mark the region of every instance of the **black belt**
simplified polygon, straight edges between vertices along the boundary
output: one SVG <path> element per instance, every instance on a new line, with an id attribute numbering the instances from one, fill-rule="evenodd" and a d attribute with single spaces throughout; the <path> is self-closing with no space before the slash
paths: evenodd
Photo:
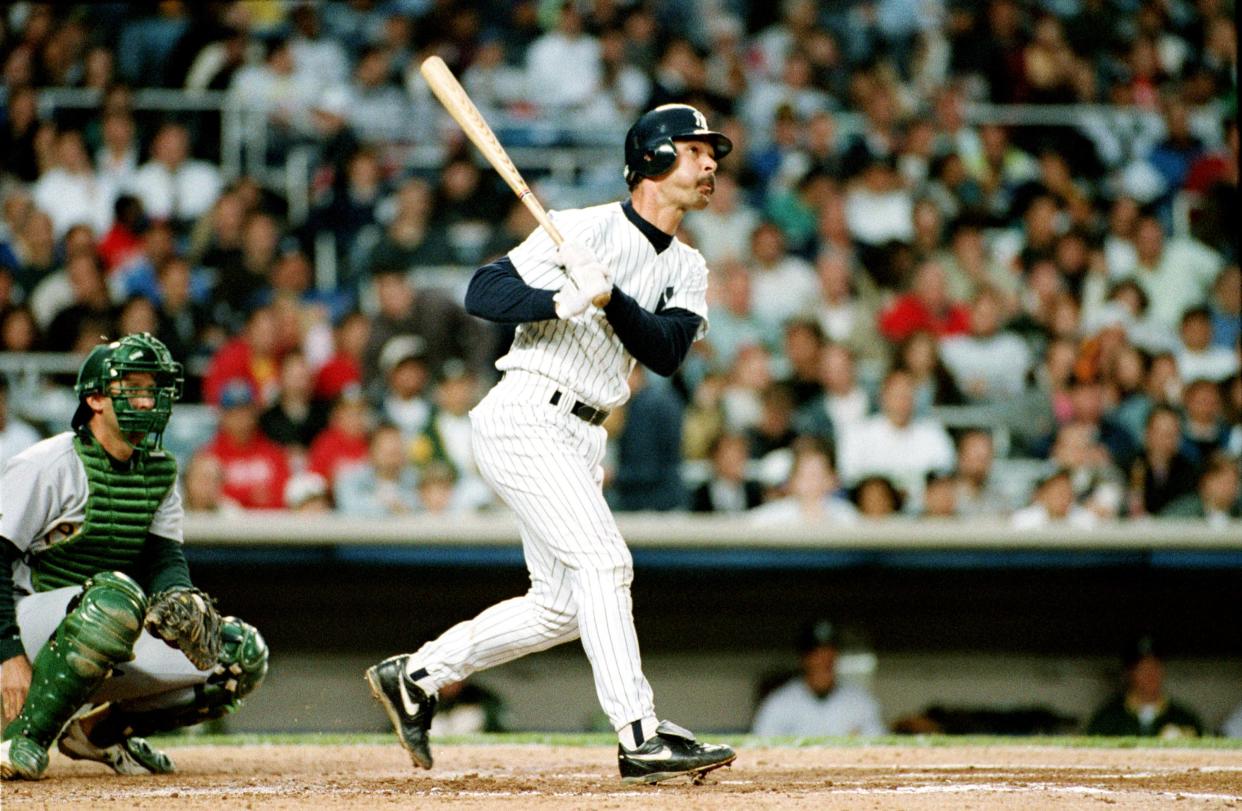
<path id="1" fill-rule="evenodd" d="M 576 401 L 570 410 L 570 413 L 588 423 L 597 426 L 602 424 L 610 414 L 607 410 L 597 409 L 580 401 Z M 562 392 L 558 390 L 553 393 L 550 399 L 552 405 L 558 405 L 562 397 Z"/>

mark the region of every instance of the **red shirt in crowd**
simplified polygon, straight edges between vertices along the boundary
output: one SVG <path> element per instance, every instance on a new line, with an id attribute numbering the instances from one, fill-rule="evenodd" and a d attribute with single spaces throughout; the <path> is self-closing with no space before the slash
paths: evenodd
<path id="1" fill-rule="evenodd" d="M 220 460 L 224 473 L 223 493 L 246 509 L 281 509 L 284 505 L 284 487 L 290 475 L 288 460 L 282 447 L 257 431 L 244 445 L 225 433 L 219 433 L 203 450 Z"/>
<path id="2" fill-rule="evenodd" d="M 350 355 L 338 352 L 331 357 L 318 372 L 314 385 L 314 394 L 316 398 L 328 401 L 335 400 L 348 387 L 361 385 L 363 377 L 362 367 L 358 361 Z"/>
<path id="3" fill-rule="evenodd" d="M 344 431 L 338 426 L 330 424 L 313 439 L 308 451 L 307 468 L 312 471 L 321 475 L 331 484 L 336 474 L 343 468 L 353 464 L 366 463 L 368 455 L 368 443 L 365 435 L 358 435 Z"/>
<path id="4" fill-rule="evenodd" d="M 247 381 L 261 404 L 269 404 L 273 401 L 279 385 L 279 359 L 275 357 L 257 356 L 244 337 L 237 337 L 224 344 L 213 357 L 204 376 L 204 398 L 207 403 L 218 404 L 221 392 L 226 385 L 237 378 Z"/>
<path id="5" fill-rule="evenodd" d="M 970 325 L 969 309 L 962 304 L 951 303 L 941 312 L 932 311 L 920 298 L 913 294 L 905 294 L 896 298 L 887 310 L 882 313 L 879 320 L 879 329 L 885 337 L 892 341 L 901 341 L 918 331 L 928 331 L 939 337 L 968 333 Z"/>

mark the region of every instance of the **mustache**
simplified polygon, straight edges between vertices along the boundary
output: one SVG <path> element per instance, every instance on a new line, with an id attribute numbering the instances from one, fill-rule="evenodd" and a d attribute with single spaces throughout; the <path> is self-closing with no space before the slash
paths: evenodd
<path id="1" fill-rule="evenodd" d="M 710 190 L 714 191 L 715 185 L 715 176 L 713 172 L 698 179 L 696 185 L 707 185 Z"/>

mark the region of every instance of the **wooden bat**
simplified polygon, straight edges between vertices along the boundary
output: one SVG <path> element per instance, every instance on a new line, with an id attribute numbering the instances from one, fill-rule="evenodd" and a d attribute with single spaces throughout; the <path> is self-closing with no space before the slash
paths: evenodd
<path id="1" fill-rule="evenodd" d="M 482 115 L 440 56 L 431 56 L 422 62 L 420 71 L 434 93 L 446 110 L 462 128 L 464 132 L 558 246 L 564 243 L 564 237 L 551 220 L 543 206 L 534 195 L 507 153 Z M 592 302 L 602 308 L 610 301 L 610 292 L 597 296 Z"/>

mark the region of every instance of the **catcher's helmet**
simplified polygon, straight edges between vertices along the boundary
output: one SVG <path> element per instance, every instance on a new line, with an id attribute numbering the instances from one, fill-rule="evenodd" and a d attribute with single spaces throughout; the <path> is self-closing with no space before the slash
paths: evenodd
<path id="1" fill-rule="evenodd" d="M 639 178 L 659 176 L 671 169 L 676 160 L 676 149 L 673 142 L 677 140 L 702 140 L 712 144 L 717 161 L 727 155 L 732 150 L 732 143 L 726 135 L 709 129 L 704 115 L 693 106 L 682 104 L 665 104 L 646 113 L 628 130 L 625 141 L 625 179 L 632 186 Z"/>
<path id="2" fill-rule="evenodd" d="M 124 432 L 154 433 L 156 447 L 171 415 L 172 406 L 182 395 L 184 380 L 182 365 L 174 360 L 166 346 L 149 333 L 134 333 L 115 341 L 94 347 L 79 368 L 75 389 L 80 403 L 71 423 L 75 429 L 89 421 L 92 412 L 84 399 L 90 394 L 101 393 L 111 397 L 119 425 Z M 154 377 L 153 389 L 125 385 L 124 374 L 144 371 Z M 131 397 L 146 396 L 153 399 L 154 405 L 149 409 L 136 408 L 131 403 Z"/>

